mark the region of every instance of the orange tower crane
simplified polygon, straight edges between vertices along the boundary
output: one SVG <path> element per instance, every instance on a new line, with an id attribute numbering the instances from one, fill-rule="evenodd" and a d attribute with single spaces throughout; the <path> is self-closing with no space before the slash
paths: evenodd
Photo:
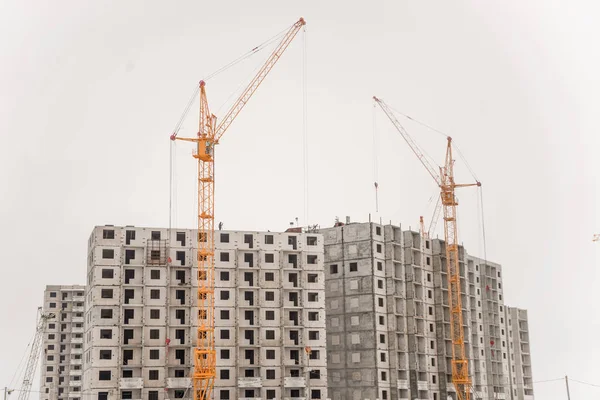
<path id="1" fill-rule="evenodd" d="M 421 238 L 425 240 L 429 238 L 429 232 L 427 231 L 425 231 L 424 220 L 423 216 L 420 216 L 420 232 Z"/>
<path id="2" fill-rule="evenodd" d="M 481 186 L 480 182 L 469 184 L 456 184 L 454 178 L 454 161 L 452 155 L 452 138 L 447 136 L 447 148 L 444 166 L 439 168 L 439 173 L 426 158 L 387 105 L 383 100 L 373 97 L 375 101 L 381 108 L 438 185 L 441 191 L 440 196 L 443 207 L 447 273 L 449 290 L 448 291 L 448 300 L 450 308 L 450 331 L 452 343 L 452 378 L 456 391 L 458 400 L 470 400 L 472 385 L 468 370 L 468 361 L 465 350 L 463 324 L 460 271 L 458 245 L 459 247 L 456 209 L 458 202 L 455 196 L 455 189 L 460 187 L 475 186 Z"/>
<path id="3" fill-rule="evenodd" d="M 196 138 L 179 138 L 174 132 L 171 136 L 171 140 L 180 140 L 196 143 L 196 151 L 193 156 L 198 162 L 198 228 L 197 246 L 198 288 L 197 298 L 198 310 L 198 320 L 197 343 L 194 353 L 193 391 L 195 400 L 209 400 L 213 391 L 216 374 L 216 354 L 214 336 L 214 185 L 214 148 L 271 70 L 305 23 L 304 19 L 300 18 L 287 32 L 265 63 L 218 124 L 216 116 L 210 112 L 206 94 L 205 81 L 199 81 L 200 103 L 199 130 Z"/>

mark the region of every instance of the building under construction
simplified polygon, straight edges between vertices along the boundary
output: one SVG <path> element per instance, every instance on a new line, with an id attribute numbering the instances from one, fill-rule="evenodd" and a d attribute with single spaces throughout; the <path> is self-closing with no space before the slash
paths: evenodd
<path id="1" fill-rule="evenodd" d="M 42 366 L 40 376 L 40 400 L 54 400 L 58 399 L 81 400 L 82 396 L 83 355 L 85 286 L 80 285 L 60 286 L 51 285 L 46 287 L 44 295 L 43 315 L 53 315 L 53 317 L 46 320 L 43 335 Z"/>
<path id="2" fill-rule="evenodd" d="M 411 400 L 415 399 L 444 400 L 455 395 L 451 372 L 451 355 L 444 245 L 442 240 L 423 240 L 421 234 L 395 226 L 370 223 L 349 223 L 311 233 L 216 231 L 215 322 L 218 373 L 213 394 L 214 400 L 253 399 Z M 40 400 L 106 400 L 121 399 L 158 400 L 193 397 L 190 388 L 198 310 L 193 301 L 196 291 L 196 230 L 101 226 L 94 229 L 89 241 L 87 286 L 48 286 L 44 295 L 44 312 L 55 312 L 56 318 L 46 321 Z M 461 246 L 460 257 L 463 299 L 463 330 L 476 399 L 533 400 L 530 350 L 526 311 L 504 306 L 501 265 L 470 256 Z"/>
<path id="3" fill-rule="evenodd" d="M 443 240 L 423 240 L 421 234 L 395 226 L 372 223 L 351 223 L 320 230 L 324 237 L 325 248 L 328 378 L 329 396 L 334 400 L 361 400 L 366 399 L 399 400 L 425 399 L 438 400 L 456 398 L 451 369 L 452 354 L 445 253 Z M 475 398 L 523 400 L 533 399 L 532 376 L 526 311 L 508 307 L 504 304 L 501 265 L 472 257 L 461 247 L 459 252 L 463 314 L 464 339 Z"/>
<path id="4" fill-rule="evenodd" d="M 193 352 L 200 313 L 195 301 L 197 290 L 196 243 L 197 231 L 151 228 L 103 226 L 95 228 L 90 236 L 87 276 L 85 342 L 83 352 L 83 398 L 93 400 L 133 399 L 154 400 L 193 398 L 190 375 L 193 368 Z M 218 231 L 216 237 L 215 286 L 215 345 L 217 353 L 217 375 L 213 398 L 221 400 L 246 399 L 327 399 L 324 278 L 322 235 L 297 232 L 286 233 Z M 68 400 L 66 393 L 57 400 Z"/>

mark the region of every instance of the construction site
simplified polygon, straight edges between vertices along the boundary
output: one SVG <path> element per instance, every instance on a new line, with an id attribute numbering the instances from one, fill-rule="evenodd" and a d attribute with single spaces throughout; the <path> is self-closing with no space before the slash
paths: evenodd
<path id="1" fill-rule="evenodd" d="M 528 313 L 515 299 L 505 298 L 504 289 L 513 283 L 504 279 L 503 268 L 459 236 L 459 217 L 476 213 L 459 205 L 458 192 L 481 190 L 482 183 L 473 178 L 455 177 L 455 165 L 462 162 L 450 135 L 435 142 L 446 153 L 442 161 L 430 158 L 404 122 L 406 116 L 378 97 L 372 97 L 372 106 L 394 133 L 399 135 L 412 157 L 399 160 L 403 167 L 423 172 L 423 180 L 437 188 L 432 215 L 403 215 L 406 224 L 387 222 L 379 211 L 379 181 L 358 190 L 372 193 L 377 211 L 356 222 L 351 215 L 315 224 L 305 218 L 264 231 L 237 229 L 236 221 L 229 221 L 225 230 L 218 212 L 227 198 L 215 198 L 215 186 L 236 186 L 236 182 L 219 180 L 215 150 L 228 147 L 228 133 L 276 64 L 304 33 L 308 22 L 301 18 L 285 30 L 218 70 L 219 74 L 263 50 L 269 54 L 223 112 L 211 109 L 211 90 L 220 90 L 207 83 L 216 73 L 200 80 L 174 129 L 162 139 L 170 139 L 171 157 L 176 143 L 192 153 L 185 165 L 197 170 L 193 181 L 177 183 L 194 188 L 195 217 L 182 228 L 173 214 L 174 171 L 171 163 L 168 225 L 160 227 L 106 224 L 98 220 L 87 238 L 87 260 L 79 260 L 82 279 L 48 283 L 43 293 L 34 294 L 44 301 L 38 311 L 35 337 L 28 351 L 18 399 L 61 400 L 276 400 L 472 400 L 534 400 L 534 384 Z M 259 191 L 243 199 L 250 206 L 264 200 Z M 307 200 L 308 194 L 300 189 L 282 189 Z M 410 196 L 425 199 L 428 193 L 410 192 Z M 197 131 L 186 129 L 189 120 L 197 124 Z M 149 156 L 147 163 L 166 163 Z M 33 384 L 39 372 L 39 393 Z M 408 226 L 419 220 L 418 230 Z M 289 209 L 290 216 L 302 211 Z M 301 99 L 306 110 L 307 96 Z M 266 151 L 256 157 L 269 157 Z"/>
<path id="2" fill-rule="evenodd" d="M 216 231 L 214 273 L 214 325 L 215 377 L 212 389 L 213 399 L 435 399 L 460 398 L 453 381 L 452 337 L 444 241 L 395 226 L 370 222 L 352 223 L 349 218 L 333 227 L 307 231 L 295 227 L 283 232 Z M 191 398 L 197 335 L 206 312 L 194 301 L 205 280 L 197 281 L 198 230 L 97 226 L 90 235 L 86 286 L 47 286 L 41 315 L 56 315 L 43 321 L 42 358 L 40 400 L 67 399 L 159 399 Z M 487 399 L 533 399 L 533 393 L 527 311 L 504 305 L 501 265 L 470 256 L 463 247 L 459 247 L 462 306 L 461 340 L 470 369 L 468 397 Z"/>

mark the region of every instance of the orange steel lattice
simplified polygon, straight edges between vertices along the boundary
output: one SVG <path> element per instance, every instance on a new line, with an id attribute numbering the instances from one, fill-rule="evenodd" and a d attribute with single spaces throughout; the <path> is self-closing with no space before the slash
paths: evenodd
<path id="1" fill-rule="evenodd" d="M 259 71 L 229 110 L 219 125 L 216 124 L 217 118 L 210 111 L 206 95 L 205 82 L 200 80 L 200 110 L 198 134 L 196 138 L 180 138 L 173 134 L 170 140 L 180 140 L 196 143 L 196 150 L 193 156 L 198 162 L 198 227 L 197 247 L 198 285 L 197 299 L 198 309 L 198 320 L 197 343 L 194 353 L 193 391 L 195 400 L 209 400 L 212 395 L 216 373 L 216 354 L 214 336 L 214 274 L 215 270 L 214 261 L 215 244 L 214 243 L 214 147 L 268 74 L 305 23 L 301 17 L 287 32 Z"/>
<path id="2" fill-rule="evenodd" d="M 455 189 L 459 187 L 480 186 L 479 182 L 472 184 L 456 184 L 454 180 L 454 161 L 452 157 L 452 138 L 447 136 L 447 148 L 444 166 L 439 168 L 439 174 L 426 158 L 384 101 L 380 99 L 373 97 L 405 140 L 438 185 L 441 191 L 440 195 L 444 216 L 444 226 L 446 253 L 446 260 L 448 283 L 448 299 L 450 310 L 450 331 L 452 342 L 452 380 L 456 390 L 458 400 L 470 400 L 472 386 L 468 370 L 468 361 L 465 350 L 462 308 L 461 287 L 456 207 L 458 203 L 455 196 Z M 421 232 L 424 233 L 423 221 L 421 220 Z"/>

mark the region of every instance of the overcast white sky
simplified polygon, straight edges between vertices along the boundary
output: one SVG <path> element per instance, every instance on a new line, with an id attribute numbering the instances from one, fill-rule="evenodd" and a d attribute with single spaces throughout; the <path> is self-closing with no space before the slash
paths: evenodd
<path id="1" fill-rule="evenodd" d="M 195 84 L 201 78 L 290 25 L 302 15 L 307 20 L 309 221 L 330 227 L 336 215 L 365 221 L 369 215 L 416 228 L 419 215 L 430 216 L 428 202 L 436 187 L 380 111 L 376 112 L 377 159 L 381 214 L 374 214 L 373 94 L 381 97 L 395 108 L 453 135 L 483 185 L 488 258 L 503 265 L 506 303 L 529 310 L 534 381 L 569 377 L 600 385 L 598 259 L 600 245 L 592 243 L 592 235 L 600 230 L 598 212 L 598 109 L 600 88 L 599 7 L 596 2 L 543 0 L 511 1 L 296 1 L 171 2 L 147 1 L 61 1 L 1 0 L 0 5 L 0 185 L 0 246 L 2 257 L 0 304 L 0 386 L 8 385 L 34 329 L 35 312 L 46 284 L 85 283 L 87 237 L 95 224 L 168 225 L 169 136 Z M 302 39 L 297 38 L 218 147 L 217 217 L 227 229 L 282 230 L 295 216 L 303 220 L 302 149 Z M 189 146 L 177 144 L 177 225 L 193 227 L 194 166 Z M 267 54 L 261 54 L 208 82 L 207 90 L 214 111 L 245 80 Z M 460 236 L 471 254 L 483 256 L 476 190 L 462 189 Z M 441 163 L 445 140 L 413 124 L 406 125 L 416 139 Z M 537 399 L 557 400 L 566 398 L 562 381 L 535 384 Z M 600 388 L 571 383 L 572 399 L 598 398 Z M 181 134 L 193 135 L 195 112 Z M 461 182 L 473 179 L 459 168 Z"/>

